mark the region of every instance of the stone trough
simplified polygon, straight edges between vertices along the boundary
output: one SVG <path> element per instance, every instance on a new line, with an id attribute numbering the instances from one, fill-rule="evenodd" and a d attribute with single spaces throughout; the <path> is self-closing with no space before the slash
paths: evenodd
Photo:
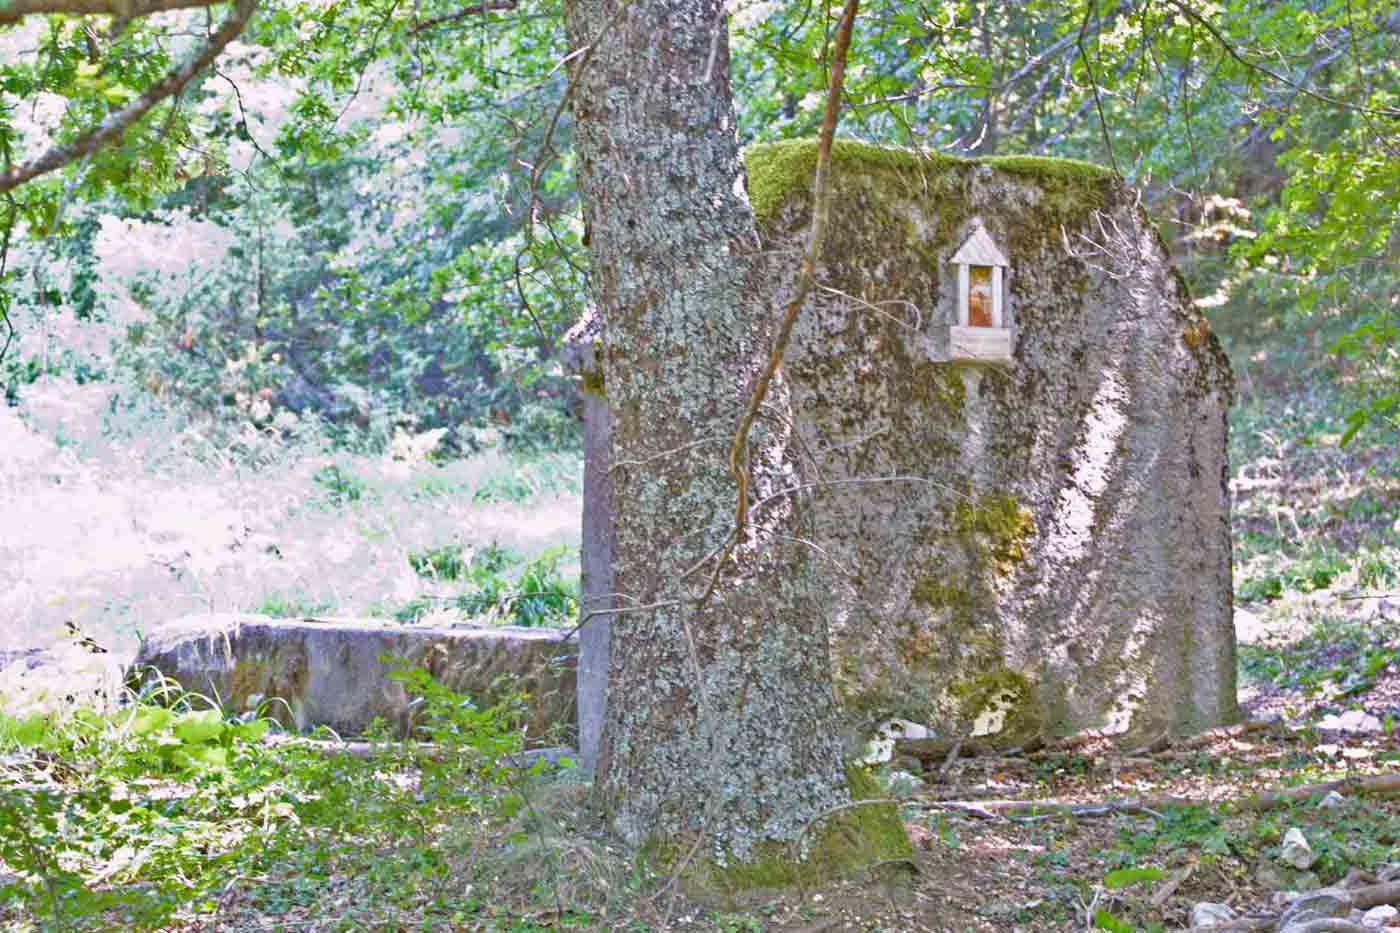
<path id="1" fill-rule="evenodd" d="M 310 618 L 282 620 L 256 615 L 194 615 L 163 625 L 144 640 L 131 670 L 148 678 L 152 669 L 238 713 L 274 696 L 287 702 L 268 705 L 267 713 L 301 732 L 325 725 L 342 735 L 361 735 L 375 718 L 381 718 L 405 735 L 412 726 L 416 707 L 401 683 L 388 677 L 392 668 L 380 658 L 404 658 L 410 666 L 422 666 L 440 682 L 483 706 L 495 702 L 513 685 L 529 694 L 527 726 L 531 739 L 551 737 L 574 722 L 576 655 L 563 630 L 506 626 L 447 628 L 405 626 L 380 620 Z"/>

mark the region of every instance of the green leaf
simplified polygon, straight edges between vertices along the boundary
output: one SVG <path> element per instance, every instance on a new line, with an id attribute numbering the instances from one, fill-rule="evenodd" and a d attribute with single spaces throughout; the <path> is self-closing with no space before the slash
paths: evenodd
<path id="1" fill-rule="evenodd" d="M 16 742 L 23 746 L 34 746 L 40 744 L 48 731 L 49 719 L 45 714 L 35 714 L 18 721 L 14 727 L 13 737 Z"/>
<path id="2" fill-rule="evenodd" d="M 135 737 L 143 737 L 166 727 L 174 720 L 174 715 L 170 710 L 160 707 L 141 707 L 132 717 L 130 723 L 130 733 Z"/>
<path id="3" fill-rule="evenodd" d="M 174 734 L 183 742 L 190 745 L 197 745 L 219 737 L 223 732 L 225 727 L 220 710 L 207 710 L 184 714 L 174 726 Z"/>
<path id="4" fill-rule="evenodd" d="M 1110 872 L 1104 876 L 1104 886 L 1110 890 L 1116 890 L 1134 884 L 1162 880 L 1165 876 L 1164 871 L 1160 868 L 1148 866 L 1117 869 Z"/>
<path id="5" fill-rule="evenodd" d="M 254 742 L 260 739 L 267 731 L 270 726 L 270 721 L 266 719 L 257 719 L 248 722 L 235 724 L 230 727 L 231 737 L 236 740 Z"/>
<path id="6" fill-rule="evenodd" d="M 1100 909 L 1095 912 L 1093 922 L 1094 928 L 1111 931 L 1113 933 L 1134 933 L 1134 928 L 1127 922 L 1104 910 Z"/>
<path id="7" fill-rule="evenodd" d="M 227 767 L 228 761 L 228 750 L 219 746 L 201 746 L 188 749 L 186 755 L 188 760 L 198 765 L 213 768 L 220 768 Z"/>
<path id="8" fill-rule="evenodd" d="M 111 103 L 119 105 L 124 103 L 134 97 L 136 93 L 132 88 L 120 83 L 116 83 L 103 88 L 101 92 L 103 97 Z"/>

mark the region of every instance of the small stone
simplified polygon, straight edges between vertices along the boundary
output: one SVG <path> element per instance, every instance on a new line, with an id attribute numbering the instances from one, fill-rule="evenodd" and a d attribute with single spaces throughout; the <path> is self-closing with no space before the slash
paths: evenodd
<path id="1" fill-rule="evenodd" d="M 1232 908 L 1224 904 L 1208 902 L 1200 902 L 1193 905 L 1191 912 L 1191 927 L 1209 927 L 1223 925 L 1237 918 Z"/>
<path id="2" fill-rule="evenodd" d="M 1349 902 L 1328 891 L 1316 891 L 1299 897 L 1283 911 L 1278 922 L 1278 930 L 1287 931 L 1289 927 L 1296 926 L 1311 921 L 1346 917 L 1350 911 Z"/>
<path id="3" fill-rule="evenodd" d="M 1348 799 L 1343 795 L 1334 790 L 1329 792 L 1318 804 L 1319 807 L 1325 809 L 1336 809 L 1344 806 Z"/>
<path id="4" fill-rule="evenodd" d="M 1400 880 L 1400 863 L 1395 863 L 1383 863 L 1377 867 L 1375 873 L 1377 881 L 1383 883 L 1395 880 Z"/>
<path id="5" fill-rule="evenodd" d="M 1302 892 L 1309 892 L 1316 891 L 1322 887 L 1321 881 L 1316 873 L 1309 871 L 1298 873 L 1294 880 L 1294 885 Z"/>
<path id="6" fill-rule="evenodd" d="M 885 775 L 885 783 L 893 796 L 901 798 L 911 796 L 924 786 L 922 780 L 915 774 L 902 770 L 890 770 Z"/>
<path id="7" fill-rule="evenodd" d="M 1390 922 L 1400 916 L 1400 909 L 1388 904 L 1376 906 L 1364 912 L 1361 919 L 1361 925 L 1369 928 L 1380 929 L 1386 927 Z"/>
<path id="8" fill-rule="evenodd" d="M 1256 865 L 1254 876 L 1257 883 L 1264 888 L 1275 891 L 1280 891 L 1288 887 L 1288 883 L 1279 868 L 1267 860 L 1262 860 Z"/>
<path id="9" fill-rule="evenodd" d="M 1317 723 L 1317 730 L 1361 734 L 1375 734 L 1384 730 L 1381 721 L 1375 716 L 1360 710 L 1349 710 L 1339 715 L 1335 714 L 1325 717 Z"/>
<path id="10" fill-rule="evenodd" d="M 901 719 L 891 719 L 882 724 L 877 730 L 882 736 L 893 738 L 916 739 L 928 739 L 937 737 L 935 731 L 923 724 Z"/>
<path id="11" fill-rule="evenodd" d="M 1286 863 L 1300 870 L 1307 870 L 1316 861 L 1316 857 L 1302 831 L 1296 827 L 1290 827 L 1286 832 L 1283 838 L 1280 858 Z"/>

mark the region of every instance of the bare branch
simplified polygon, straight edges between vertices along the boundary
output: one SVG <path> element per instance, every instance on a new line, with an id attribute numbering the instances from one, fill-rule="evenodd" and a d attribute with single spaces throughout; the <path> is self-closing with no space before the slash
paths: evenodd
<path id="1" fill-rule="evenodd" d="M 1103 109 L 1099 83 L 1095 75 L 1084 41 L 1090 24 L 1090 14 L 1094 5 L 1090 4 L 1080 28 L 1076 41 L 1079 56 L 1088 74 L 1095 107 L 1098 114 L 1104 145 L 1114 174 L 1121 178 L 1122 174 L 1117 165 L 1112 143 Z"/>
<path id="2" fill-rule="evenodd" d="M 1229 56 L 1244 68 L 1258 72 L 1293 89 L 1303 95 L 1339 108 L 1365 114 L 1400 118 L 1400 108 L 1383 107 L 1373 108 L 1350 103 L 1317 91 L 1261 64 L 1245 58 L 1221 33 L 1208 19 L 1182 0 L 1167 0 L 1170 4 L 1179 10 L 1183 15 L 1197 23 L 1206 30 Z"/>
<path id="3" fill-rule="evenodd" d="M 459 9 L 450 13 L 439 15 L 415 23 L 409 30 L 409 35 L 415 35 L 420 32 L 453 22 L 491 12 L 501 12 L 515 10 L 518 5 L 518 0 L 488 0 L 488 1 Z"/>
<path id="4" fill-rule="evenodd" d="M 53 147 L 30 163 L 6 170 L 0 177 L 0 193 L 8 192 L 29 181 L 87 155 L 116 140 L 133 124 L 160 102 L 183 89 L 194 77 L 211 64 L 226 47 L 243 31 L 256 9 L 258 0 L 238 0 L 231 12 L 201 50 L 126 106 L 110 115 L 94 128 L 71 142 Z"/>
<path id="5" fill-rule="evenodd" d="M 815 283 L 815 269 L 821 253 L 830 209 L 828 194 L 831 150 L 844 81 L 845 61 L 859 0 L 848 0 L 839 25 L 833 57 L 831 79 L 818 150 L 813 199 L 814 209 L 812 226 L 795 293 L 786 311 L 767 364 L 756 385 L 747 410 L 741 420 L 730 452 L 730 466 L 738 488 L 735 525 L 736 541 L 742 538 L 747 521 L 749 476 L 744 462 L 749 434 L 775 374 L 783 359 L 798 312 Z"/>
<path id="6" fill-rule="evenodd" d="M 215 5 L 221 0 L 11 0 L 0 8 L 0 26 L 13 24 L 31 15 L 59 14 L 74 15 L 109 15 L 125 21 L 163 12 L 186 9 L 207 8 Z"/>

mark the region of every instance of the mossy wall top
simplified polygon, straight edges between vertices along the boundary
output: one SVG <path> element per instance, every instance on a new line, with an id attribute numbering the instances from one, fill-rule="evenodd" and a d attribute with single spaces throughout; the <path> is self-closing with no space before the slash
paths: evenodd
<path id="1" fill-rule="evenodd" d="M 1231 381 L 1227 360 L 1207 330 L 1132 192 L 1106 170 L 1086 163 L 1016 156 L 972 161 L 840 141 L 833 147 L 833 209 L 815 293 L 803 309 L 783 373 L 792 386 L 792 426 L 807 458 L 812 538 L 830 579 L 833 662 L 842 699 L 857 726 L 895 714 L 957 733 L 979 731 L 1015 743 L 1032 734 L 1102 726 L 1136 733 L 1214 725 L 1236 716 L 1225 437 Z M 814 141 L 755 146 L 746 152 L 749 192 L 773 261 L 774 309 L 785 306 L 810 226 Z M 955 323 L 957 274 L 947 260 L 980 221 L 1007 255 L 1004 319 L 1013 333 L 1013 362 L 995 367 L 947 362 L 948 325 Z"/>

